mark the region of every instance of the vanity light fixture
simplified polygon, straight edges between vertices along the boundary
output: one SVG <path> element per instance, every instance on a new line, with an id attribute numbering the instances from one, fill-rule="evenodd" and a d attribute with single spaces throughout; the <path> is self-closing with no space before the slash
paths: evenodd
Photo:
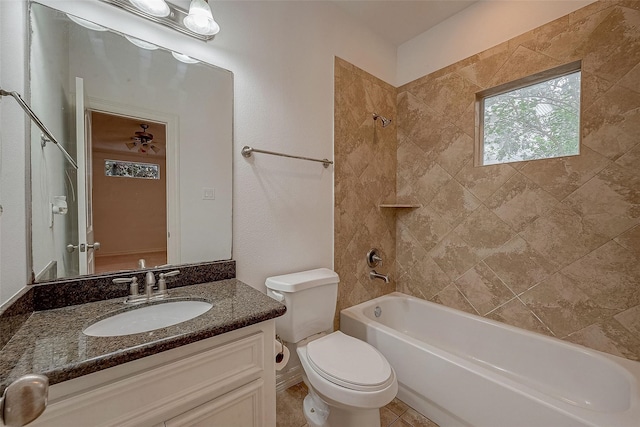
<path id="1" fill-rule="evenodd" d="M 172 51 L 172 56 L 177 60 L 184 63 L 189 64 L 193 64 L 201 62 L 197 60 L 186 55 L 176 52 Z"/>
<path id="2" fill-rule="evenodd" d="M 207 41 L 212 40 L 215 34 L 219 32 L 220 28 L 213 18 L 210 7 L 206 0 L 192 0 L 188 11 L 170 2 L 163 0 L 101 0 L 102 2 L 107 3 L 156 23 L 160 24 L 200 40 Z M 165 15 L 164 5 L 168 8 L 168 13 Z"/>
<path id="3" fill-rule="evenodd" d="M 210 35 L 212 36 L 216 34 L 220 31 L 220 27 L 213 18 L 210 6 L 206 0 L 191 0 L 188 16 L 184 18 L 183 22 L 187 28 L 196 33 L 204 35 Z"/>
<path id="4" fill-rule="evenodd" d="M 171 11 L 167 3 L 163 0 L 129 0 L 131 4 L 143 12 L 156 17 L 167 17 L 171 12 Z"/>

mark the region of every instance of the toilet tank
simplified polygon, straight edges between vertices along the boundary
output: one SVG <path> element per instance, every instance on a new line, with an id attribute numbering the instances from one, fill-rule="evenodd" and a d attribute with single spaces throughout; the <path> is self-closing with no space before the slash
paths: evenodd
<path id="1" fill-rule="evenodd" d="M 334 271 L 325 268 L 311 270 L 266 278 L 267 295 L 281 302 L 286 305 L 287 311 L 283 316 L 276 318 L 276 332 L 285 341 L 294 343 L 310 336 L 333 328 L 333 322 L 336 308 L 339 277 Z"/>

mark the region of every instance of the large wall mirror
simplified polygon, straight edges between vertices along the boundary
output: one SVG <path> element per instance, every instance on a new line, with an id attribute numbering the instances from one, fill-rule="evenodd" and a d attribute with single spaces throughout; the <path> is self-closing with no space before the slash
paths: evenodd
<path id="1" fill-rule="evenodd" d="M 32 243 L 32 267 L 36 282 L 154 266 L 230 259 L 232 239 L 232 148 L 233 76 L 230 72 L 154 46 L 152 40 L 135 39 L 37 3 L 31 3 L 30 14 L 31 28 L 30 75 L 32 108 L 77 162 L 75 169 L 52 143 L 42 143 L 41 132 L 34 126 L 31 131 Z"/>

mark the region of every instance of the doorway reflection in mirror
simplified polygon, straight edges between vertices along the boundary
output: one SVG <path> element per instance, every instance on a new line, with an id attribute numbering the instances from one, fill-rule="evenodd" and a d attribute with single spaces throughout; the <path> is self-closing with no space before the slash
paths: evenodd
<path id="1" fill-rule="evenodd" d="M 101 249 L 95 255 L 95 273 L 134 269 L 138 267 L 138 260 L 145 259 L 146 265 L 151 267 L 167 263 L 167 246 L 166 237 L 167 223 L 166 200 L 166 125 L 148 120 L 92 111 L 91 116 L 92 127 L 93 215 L 95 241 L 101 241 Z M 114 167 L 119 170 L 113 173 Z"/>

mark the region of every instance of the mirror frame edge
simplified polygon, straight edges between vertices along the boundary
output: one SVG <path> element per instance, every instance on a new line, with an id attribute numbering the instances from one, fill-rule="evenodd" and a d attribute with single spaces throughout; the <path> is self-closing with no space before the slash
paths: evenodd
<path id="1" fill-rule="evenodd" d="M 36 281 L 35 273 L 33 269 L 33 242 L 32 223 L 33 219 L 32 206 L 31 147 L 32 128 L 31 120 L 26 120 L 25 125 L 25 221 L 27 225 L 25 232 L 25 237 L 27 286 L 46 285 L 73 280 L 96 279 L 106 275 L 111 275 L 120 273 L 125 275 L 148 270 L 154 271 L 158 268 L 136 269 L 125 271 L 108 272 L 57 278 L 49 280 Z M 198 60 L 205 65 L 228 73 L 231 81 L 231 164 L 230 172 L 231 178 L 231 197 L 230 216 L 231 238 L 229 244 L 229 259 L 223 259 L 185 263 L 181 261 L 174 266 L 187 266 L 205 263 L 228 262 L 233 261 L 233 232 L 234 222 L 233 218 L 234 206 L 233 200 L 234 184 L 233 178 L 234 174 L 235 128 L 235 74 L 230 70 L 203 60 Z M 31 61 L 32 27 L 31 12 L 34 4 L 54 9 L 62 13 L 67 13 L 53 6 L 46 1 L 32 0 L 22 0 L 27 24 L 24 28 L 26 43 L 26 49 L 24 53 L 25 71 L 23 78 L 25 96 L 31 104 Z M 124 34 L 117 30 L 107 27 L 109 31 L 119 34 Z M 171 51 L 171 49 L 162 45 L 158 45 L 162 50 Z M 176 177 L 176 184 L 179 184 L 179 177 Z"/>
<path id="2" fill-rule="evenodd" d="M 26 245 L 26 250 L 27 286 L 36 284 L 35 273 L 33 267 L 33 220 L 32 197 L 32 176 L 31 159 L 32 155 L 31 151 L 32 131 L 31 121 L 28 118 L 25 125 L 25 143 L 26 147 L 25 152 L 25 219 L 27 226 L 25 231 Z M 26 36 L 26 49 L 24 53 L 25 69 L 26 71 L 24 77 L 25 96 L 31 106 L 32 102 L 31 83 L 31 48 L 33 40 L 32 22 L 31 17 L 33 2 L 32 0 L 24 0 L 27 23 L 25 26 Z"/>

